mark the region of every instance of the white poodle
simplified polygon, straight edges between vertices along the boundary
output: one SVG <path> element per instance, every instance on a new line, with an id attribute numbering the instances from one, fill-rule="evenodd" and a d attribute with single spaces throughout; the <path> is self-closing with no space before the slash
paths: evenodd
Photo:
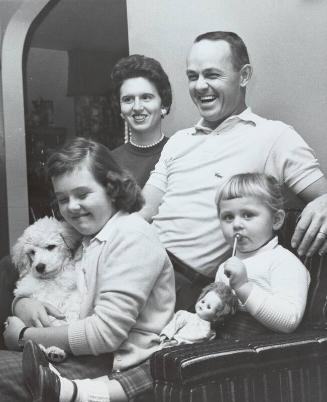
<path id="1" fill-rule="evenodd" d="M 60 310 L 67 319 L 61 320 L 52 317 L 52 326 L 60 326 L 79 318 L 81 301 L 84 290 L 83 276 L 74 261 L 74 252 L 80 243 L 81 235 L 65 222 L 61 222 L 53 218 L 45 217 L 28 226 L 12 249 L 12 259 L 20 274 L 14 293 L 16 297 L 33 297 L 40 301 L 49 303 Z M 58 360 L 64 359 L 57 347 L 46 352 L 51 360 L 56 360 L 55 354 L 59 353 Z"/>

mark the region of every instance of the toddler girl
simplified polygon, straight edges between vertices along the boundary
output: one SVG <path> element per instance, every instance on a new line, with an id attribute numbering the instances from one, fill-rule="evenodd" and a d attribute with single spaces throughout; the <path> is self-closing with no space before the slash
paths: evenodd
<path id="1" fill-rule="evenodd" d="M 217 207 L 223 233 L 226 240 L 235 250 L 235 254 L 219 267 L 216 277 L 216 281 L 223 281 L 231 286 L 239 300 L 239 309 L 248 313 L 267 328 L 274 331 L 287 333 L 295 330 L 301 321 L 304 314 L 310 278 L 308 271 L 298 258 L 289 251 L 278 244 L 277 231 L 282 227 L 285 215 L 281 188 L 273 177 L 262 174 L 252 173 L 234 175 L 227 179 L 218 192 L 216 198 Z"/>

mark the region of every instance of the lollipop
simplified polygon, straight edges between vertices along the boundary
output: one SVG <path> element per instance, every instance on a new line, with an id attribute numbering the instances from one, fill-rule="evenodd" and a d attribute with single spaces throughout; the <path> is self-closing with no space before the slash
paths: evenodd
<path id="1" fill-rule="evenodd" d="M 235 236 L 234 241 L 233 247 L 232 256 L 235 256 L 237 244 L 238 238 L 239 240 L 241 236 L 238 232 Z"/>

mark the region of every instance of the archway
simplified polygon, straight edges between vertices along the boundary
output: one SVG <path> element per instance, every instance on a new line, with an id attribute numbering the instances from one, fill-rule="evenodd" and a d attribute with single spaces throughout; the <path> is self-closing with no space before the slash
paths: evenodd
<path id="1" fill-rule="evenodd" d="M 17 238 L 28 224 L 28 203 L 27 190 L 25 140 L 24 92 L 23 89 L 23 71 L 22 66 L 25 40 L 32 23 L 42 10 L 51 3 L 55 3 L 58 0 L 31 0 L 23 2 L 9 22 L 3 38 L 2 49 L 2 85 L 5 149 L 7 193 L 8 220 L 9 234 L 9 241 L 11 245 Z"/>

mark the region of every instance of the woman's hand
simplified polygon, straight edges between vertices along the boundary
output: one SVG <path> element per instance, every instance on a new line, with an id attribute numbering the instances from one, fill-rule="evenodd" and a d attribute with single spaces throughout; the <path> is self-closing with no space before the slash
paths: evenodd
<path id="1" fill-rule="evenodd" d="M 231 289 L 232 287 L 235 291 L 238 289 L 243 285 L 248 282 L 248 280 L 246 268 L 244 264 L 239 258 L 235 257 L 231 257 L 225 262 L 224 267 L 224 271 L 225 275 L 229 278 L 229 282 Z"/>
<path id="2" fill-rule="evenodd" d="M 65 317 L 60 311 L 51 305 L 45 302 L 41 302 L 35 299 L 31 298 L 22 298 L 17 301 L 14 307 L 14 311 L 15 315 L 21 319 L 27 326 L 34 327 L 47 327 L 51 326 L 51 322 L 49 316 L 52 316 L 58 319 L 64 319 Z"/>
<path id="3" fill-rule="evenodd" d="M 5 330 L 3 334 L 6 347 L 10 350 L 20 350 L 20 348 L 18 344 L 18 340 L 20 332 L 25 326 L 24 322 L 18 318 L 16 317 L 8 317 L 6 321 L 6 326 Z"/>

